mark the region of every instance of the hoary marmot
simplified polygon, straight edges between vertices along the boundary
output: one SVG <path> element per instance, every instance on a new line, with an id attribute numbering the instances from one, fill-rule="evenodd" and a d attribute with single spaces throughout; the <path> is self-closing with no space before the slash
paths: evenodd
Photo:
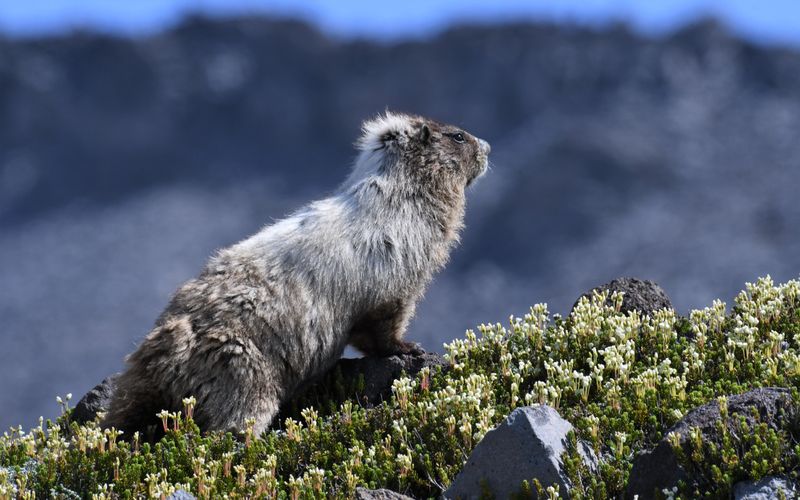
<path id="1" fill-rule="evenodd" d="M 487 169 L 489 144 L 456 127 L 417 116 L 387 112 L 363 124 L 363 134 L 356 144 L 359 152 L 350 176 L 333 196 L 312 203 L 212 257 L 200 276 L 182 285 L 137 350 L 127 357 L 127 369 L 121 374 L 102 426 L 132 432 L 156 422 L 157 411 L 181 409 L 183 397 L 196 397 L 195 421 L 202 430 L 244 430 L 246 419 L 254 419 L 256 433 L 268 428 L 282 403 L 292 396 L 298 386 L 330 368 L 349 343 L 367 354 L 380 356 L 420 352 L 418 345 L 402 340 L 406 327 L 429 281 L 445 264 L 463 226 L 466 187 Z"/>

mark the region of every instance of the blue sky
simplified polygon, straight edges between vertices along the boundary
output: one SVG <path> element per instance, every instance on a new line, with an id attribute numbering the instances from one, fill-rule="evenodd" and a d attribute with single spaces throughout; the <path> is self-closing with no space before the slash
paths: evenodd
<path id="1" fill-rule="evenodd" d="M 399 3 L 362 0 L 111 0 L 0 0 L 0 30 L 14 36 L 57 32 L 78 26 L 131 34 L 152 32 L 174 23 L 186 12 L 198 11 L 216 14 L 234 14 L 246 12 L 258 12 L 297 15 L 314 21 L 328 31 L 345 36 L 355 35 L 388 38 L 425 35 L 460 20 L 487 22 L 512 19 L 539 19 L 576 22 L 588 24 L 602 24 L 617 20 L 626 20 L 645 33 L 660 33 L 703 15 L 712 14 L 722 19 L 736 31 L 761 42 L 800 45 L 800 0 L 468 0 L 403 0 Z"/>

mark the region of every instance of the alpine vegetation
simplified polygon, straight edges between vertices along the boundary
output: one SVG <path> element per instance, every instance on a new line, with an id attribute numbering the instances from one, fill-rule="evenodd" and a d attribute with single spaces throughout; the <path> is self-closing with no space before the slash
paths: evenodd
<path id="1" fill-rule="evenodd" d="M 581 299 L 567 318 L 550 314 L 545 304 L 534 305 L 526 315 L 512 316 L 506 324 L 485 324 L 444 346 L 449 367 L 423 370 L 415 376 L 395 380 L 389 400 L 369 410 L 351 398 L 339 404 L 305 408 L 298 418 L 288 418 L 263 434 L 250 419 L 240 435 L 219 431 L 201 433 L 195 421 L 201 403 L 188 397 L 181 408 L 158 414 L 165 436 L 154 444 L 143 442 L 138 434 L 120 439 L 118 429 L 100 427 L 97 421 L 82 425 L 73 422 L 68 407 L 56 422 L 41 422 L 34 430 L 10 429 L 0 440 L 0 498 L 69 497 L 97 498 L 163 498 L 180 488 L 200 498 L 352 498 L 357 487 L 386 488 L 416 497 L 437 497 L 447 489 L 478 442 L 517 406 L 547 404 L 575 426 L 562 460 L 573 489 L 567 492 L 534 479 L 519 485 L 519 493 L 553 498 L 568 493 L 571 498 L 617 498 L 625 494 L 637 453 L 666 440 L 673 442 L 688 476 L 666 494 L 675 498 L 727 498 L 736 482 L 778 475 L 796 480 L 800 459 L 800 432 L 796 416 L 788 415 L 777 424 L 764 421 L 764 414 L 748 415 L 748 422 L 727 410 L 737 395 L 758 387 L 782 387 L 796 402 L 800 385 L 800 281 L 777 285 L 768 277 L 747 285 L 730 308 L 720 300 L 683 318 L 668 308 L 644 315 L 636 310 L 621 313 L 622 294 L 599 292 Z M 712 441 L 693 426 L 686 441 L 666 432 L 695 408 L 710 402 L 719 408 L 718 440 Z M 590 444 L 599 460 L 597 472 L 589 473 L 576 450 L 577 439 Z M 724 431 L 728 422 L 736 432 Z"/>

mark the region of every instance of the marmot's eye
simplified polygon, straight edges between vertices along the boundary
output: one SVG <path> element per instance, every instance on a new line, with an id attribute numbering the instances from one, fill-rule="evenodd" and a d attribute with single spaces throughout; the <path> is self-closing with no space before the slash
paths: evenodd
<path id="1" fill-rule="evenodd" d="M 463 133 L 458 132 L 460 133 L 455 133 L 450 135 L 451 137 L 455 142 L 460 144 L 465 142 L 465 138 L 463 134 Z"/>

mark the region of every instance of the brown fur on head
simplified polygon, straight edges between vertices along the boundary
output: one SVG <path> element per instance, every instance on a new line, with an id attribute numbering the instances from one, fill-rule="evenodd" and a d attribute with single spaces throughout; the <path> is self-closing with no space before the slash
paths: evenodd
<path id="1" fill-rule="evenodd" d="M 486 171 L 490 147 L 488 143 L 455 126 L 418 116 L 387 112 L 364 124 L 364 134 L 358 144 L 360 150 L 368 153 L 380 151 L 384 153 L 383 169 L 402 169 L 402 172 L 390 172 L 423 182 L 431 182 L 435 185 L 445 184 L 463 189 Z"/>
<path id="2" fill-rule="evenodd" d="M 431 175 L 445 175 L 452 178 L 464 180 L 465 185 L 469 185 L 472 181 L 485 172 L 490 148 L 487 142 L 477 138 L 457 127 L 422 118 L 417 118 L 413 121 L 415 134 L 411 139 L 403 153 L 406 157 L 409 167 L 415 170 L 431 169 Z"/>

